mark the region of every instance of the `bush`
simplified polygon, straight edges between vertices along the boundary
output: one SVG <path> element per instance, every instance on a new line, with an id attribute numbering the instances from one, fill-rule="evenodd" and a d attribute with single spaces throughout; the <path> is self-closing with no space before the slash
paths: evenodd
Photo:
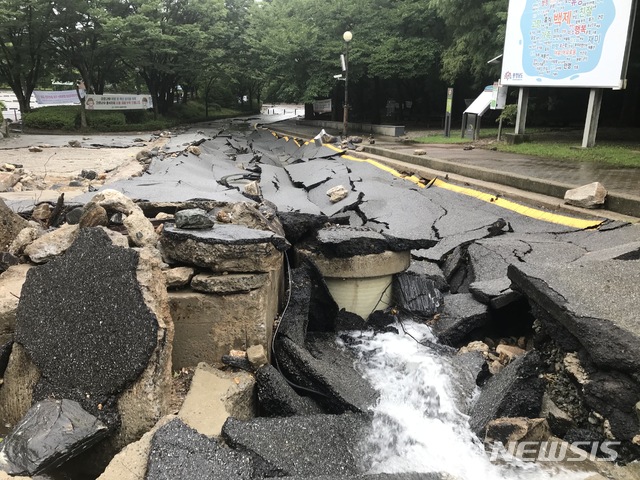
<path id="1" fill-rule="evenodd" d="M 126 125 L 126 121 L 125 114 L 121 111 L 87 111 L 86 114 L 88 127 L 96 130 L 107 131 L 111 131 L 118 130 L 118 128 Z"/>
<path id="2" fill-rule="evenodd" d="M 23 115 L 23 124 L 25 128 L 48 130 L 74 130 L 76 127 L 76 119 L 79 118 L 79 106 L 50 106 L 48 107 L 41 107 L 33 110 Z"/>

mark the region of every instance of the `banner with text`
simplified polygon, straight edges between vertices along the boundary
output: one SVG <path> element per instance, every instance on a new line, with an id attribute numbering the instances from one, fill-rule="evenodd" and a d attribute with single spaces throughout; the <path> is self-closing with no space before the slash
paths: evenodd
<path id="1" fill-rule="evenodd" d="M 330 99 L 324 99 L 322 100 L 315 100 L 313 103 L 313 109 L 315 113 L 328 113 L 332 111 L 332 100 Z"/>
<path id="2" fill-rule="evenodd" d="M 86 98 L 85 107 L 89 110 L 124 110 L 147 109 L 152 107 L 152 99 L 150 95 L 130 95 L 124 94 L 102 95 L 87 94 Z"/>
<path id="3" fill-rule="evenodd" d="M 41 91 L 35 90 L 33 93 L 35 97 L 36 101 L 39 105 L 52 105 L 75 104 L 79 104 L 80 102 L 76 90 L 52 91 Z"/>

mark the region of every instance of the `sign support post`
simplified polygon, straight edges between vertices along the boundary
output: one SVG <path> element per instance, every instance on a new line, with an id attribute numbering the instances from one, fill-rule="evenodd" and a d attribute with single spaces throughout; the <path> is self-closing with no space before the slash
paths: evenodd
<path id="1" fill-rule="evenodd" d="M 582 148 L 590 148 L 595 146 L 595 142 L 603 94 L 603 89 L 599 88 L 592 88 L 590 91 L 585 126 L 582 143 Z"/>
<path id="2" fill-rule="evenodd" d="M 453 92 L 453 88 L 447 88 L 447 96 L 445 116 L 445 129 L 444 133 L 445 137 L 451 137 L 451 124 L 452 108 Z"/>
<path id="3" fill-rule="evenodd" d="M 516 135 L 525 133 L 527 111 L 528 109 L 529 89 L 522 87 L 519 90 L 516 122 L 515 131 Z"/>

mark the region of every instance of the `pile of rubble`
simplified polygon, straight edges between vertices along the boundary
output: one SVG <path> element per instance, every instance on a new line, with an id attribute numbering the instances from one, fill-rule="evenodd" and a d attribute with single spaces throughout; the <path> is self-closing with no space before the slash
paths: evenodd
<path id="1" fill-rule="evenodd" d="M 354 367 L 354 356 L 336 341 L 344 331 L 366 329 L 395 332 L 407 319 L 428 323 L 442 344 L 431 345 L 457 365 L 464 391 L 459 408 L 469 414 L 471 428 L 482 439 L 496 439 L 504 421 L 523 438 L 534 431 L 566 440 L 618 440 L 621 460 L 640 459 L 640 326 L 634 316 L 640 278 L 640 229 L 634 225 L 606 221 L 586 231 L 539 221 L 421 182 L 412 183 L 370 162 L 341 158 L 341 148 L 277 137 L 264 130 L 228 133 L 216 126 L 172 136 L 162 150 L 139 156 L 146 172 L 53 207 L 61 220 L 55 229 L 31 211 L 17 216 L 0 201 L 0 320 L 3 345 L 1 355 L 0 419 L 11 426 L 0 456 L 2 468 L 12 474 L 33 475 L 61 468 L 76 478 L 264 478 L 447 478 L 446 472 L 368 476 L 359 461 L 361 441 L 372 428 L 370 411 L 378 394 Z M 349 271 L 365 271 L 382 286 L 372 306 L 358 313 L 341 303 Z M 169 411 L 173 370 L 196 368 L 191 388 L 179 412 Z M 482 388 L 476 402 L 468 400 L 476 385 Z"/>

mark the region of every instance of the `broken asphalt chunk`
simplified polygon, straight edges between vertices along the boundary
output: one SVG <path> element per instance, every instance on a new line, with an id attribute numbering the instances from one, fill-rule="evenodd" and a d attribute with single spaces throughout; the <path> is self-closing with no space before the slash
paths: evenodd
<path id="1" fill-rule="evenodd" d="M 472 295 L 467 293 L 448 295 L 444 296 L 444 308 L 439 318 L 435 322 L 432 328 L 434 333 L 442 343 L 453 346 L 460 346 L 465 343 L 471 333 L 485 325 L 488 319 L 488 307 L 474 299 Z"/>
<path id="2" fill-rule="evenodd" d="M 540 356 L 537 352 L 531 351 L 513 361 L 497 374 L 488 380 L 482 389 L 480 394 L 470 413 L 470 427 L 480 438 L 484 438 L 485 428 L 492 419 L 503 417 L 520 417 L 535 418 L 539 417 L 544 392 L 545 382 L 539 376 L 543 368 Z"/>
<path id="3" fill-rule="evenodd" d="M 81 453 L 106 436 L 108 428 L 95 417 L 84 410 L 77 402 L 66 399 L 59 400 L 47 399 L 35 404 L 4 440 L 0 454 L 0 467 L 12 475 L 35 475 L 62 464 L 71 458 Z"/>
<path id="4" fill-rule="evenodd" d="M 253 460 L 247 455 L 230 449 L 221 444 L 217 439 L 208 437 L 199 433 L 186 425 L 180 419 L 175 419 L 157 430 L 152 440 L 145 480 L 174 480 L 178 478 L 206 480 L 249 480 L 254 478 Z"/>
<path id="5" fill-rule="evenodd" d="M 524 294 L 543 316 L 544 324 L 555 323 L 567 331 L 586 349 L 594 363 L 600 367 L 629 372 L 640 372 L 640 327 L 637 320 L 637 308 L 640 303 L 640 260 L 610 260 L 583 264 L 555 265 L 510 265 L 508 274 L 516 289 Z M 615 301 L 606 301 L 615 293 Z"/>
<path id="6" fill-rule="evenodd" d="M 222 429 L 223 438 L 233 447 L 247 452 L 258 457 L 265 466 L 267 476 L 306 475 L 354 475 L 359 473 L 359 443 L 370 426 L 369 416 L 352 414 L 341 415 L 318 415 L 277 418 L 258 418 L 245 422 L 229 418 Z"/>

